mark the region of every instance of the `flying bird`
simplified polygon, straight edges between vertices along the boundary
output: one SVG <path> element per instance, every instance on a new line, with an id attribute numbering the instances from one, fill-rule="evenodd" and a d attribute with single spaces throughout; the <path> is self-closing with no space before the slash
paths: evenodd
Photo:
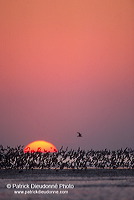
<path id="1" fill-rule="evenodd" d="M 82 137 L 82 134 L 78 132 L 76 133 L 78 134 L 77 137 Z"/>

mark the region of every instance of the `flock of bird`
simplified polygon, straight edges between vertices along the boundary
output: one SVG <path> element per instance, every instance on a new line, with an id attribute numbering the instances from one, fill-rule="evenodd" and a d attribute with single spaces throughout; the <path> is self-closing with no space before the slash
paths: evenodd
<path id="1" fill-rule="evenodd" d="M 128 148 L 124 149 L 125 150 L 121 149 L 115 151 L 111 151 L 106 149 L 104 150 L 96 151 L 91 149 L 91 150 L 86 151 L 79 148 L 76 150 L 70 149 L 72 150 L 68 150 L 68 146 L 66 149 L 60 148 L 58 152 L 51 153 L 49 152 L 43 153 L 39 152 L 29 153 L 30 152 L 24 153 L 23 148 L 23 146 L 17 146 L 16 148 L 12 148 L 8 146 L 5 149 L 1 144 L 0 149 L 0 169 L 17 169 L 21 170 L 26 169 L 53 169 L 57 170 L 61 169 L 76 169 L 85 170 L 88 168 L 100 168 L 104 169 L 107 168 L 111 169 L 124 168 L 134 169 L 134 150 Z"/>

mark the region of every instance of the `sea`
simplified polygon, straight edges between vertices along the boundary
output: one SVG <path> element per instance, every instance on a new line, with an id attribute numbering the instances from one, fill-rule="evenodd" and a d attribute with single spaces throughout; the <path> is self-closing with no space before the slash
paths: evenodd
<path id="1" fill-rule="evenodd" d="M 62 169 L 64 170 L 56 169 L 58 170 L 50 169 L 44 169 L 22 170 L 12 170 L 10 169 L 6 170 L 2 169 L 4 170 L 0 170 L 0 200 L 36 200 L 42 199 L 45 200 L 134 200 L 134 169 L 92 169 L 82 170 Z"/>

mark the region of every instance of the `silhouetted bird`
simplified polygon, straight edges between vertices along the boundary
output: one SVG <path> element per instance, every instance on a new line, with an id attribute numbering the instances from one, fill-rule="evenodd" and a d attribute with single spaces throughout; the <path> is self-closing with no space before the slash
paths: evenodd
<path id="1" fill-rule="evenodd" d="M 82 134 L 78 132 L 76 133 L 78 134 L 77 137 L 82 137 Z"/>

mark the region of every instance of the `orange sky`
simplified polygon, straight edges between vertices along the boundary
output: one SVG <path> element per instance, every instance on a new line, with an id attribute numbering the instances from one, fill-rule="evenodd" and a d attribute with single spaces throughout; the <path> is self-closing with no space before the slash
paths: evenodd
<path id="1" fill-rule="evenodd" d="M 1 143 L 14 145 L 19 143 L 26 144 L 31 141 L 40 139 L 49 141 L 53 143 L 57 146 L 67 145 L 71 145 L 76 147 L 80 145 L 79 141 L 75 141 L 75 131 L 85 132 L 86 136 L 81 146 L 88 148 L 88 145 L 95 147 L 109 147 L 132 146 L 132 136 L 134 129 L 133 121 L 134 113 L 134 58 L 133 54 L 134 50 L 134 1 L 130 0 L 117 0 L 110 1 L 104 0 L 100 1 L 94 0 L 44 0 L 25 0 L 21 1 L 15 0 L 0 0 L 0 92 L 1 96 L 0 101 L 1 112 L 0 117 L 0 121 Z M 7 136 L 12 139 L 7 141 Z M 98 142 L 102 138 L 102 144 Z"/>

